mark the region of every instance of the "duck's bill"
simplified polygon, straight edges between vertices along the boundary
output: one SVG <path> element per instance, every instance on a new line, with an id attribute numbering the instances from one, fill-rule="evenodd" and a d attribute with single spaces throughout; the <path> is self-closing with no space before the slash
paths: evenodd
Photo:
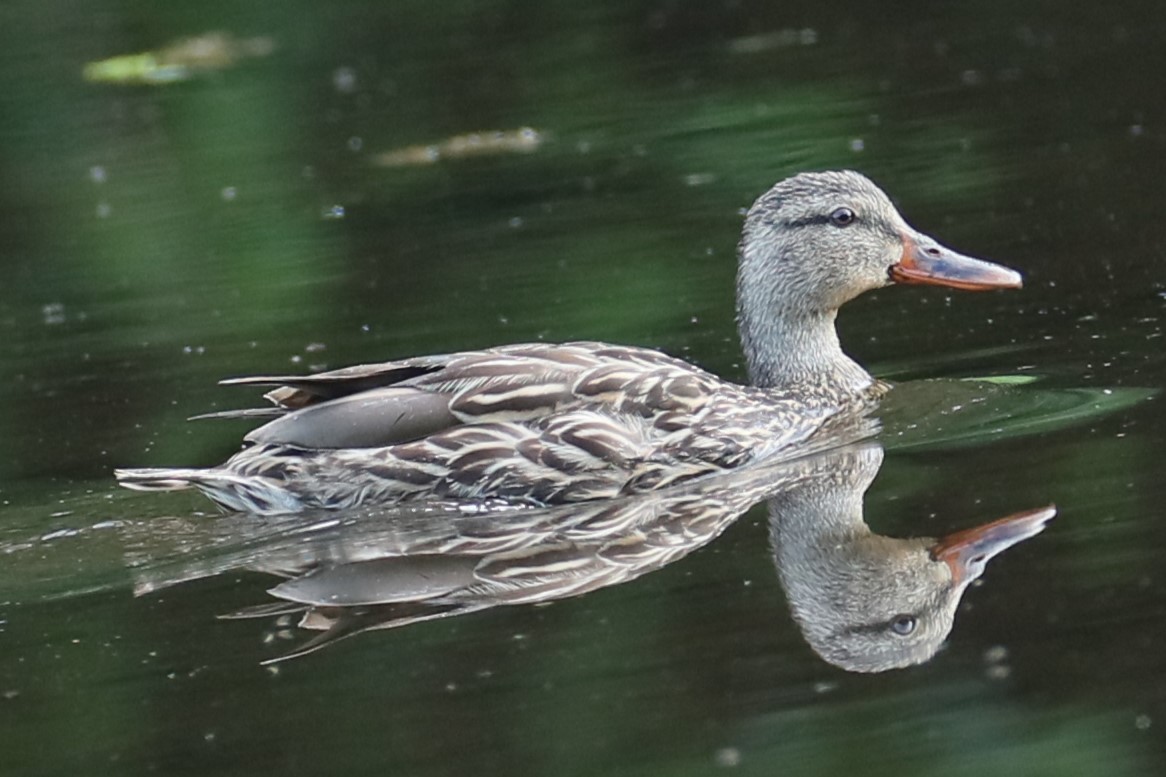
<path id="1" fill-rule="evenodd" d="M 1041 532 L 1056 513 L 1054 505 L 1014 514 L 983 525 L 951 534 L 938 540 L 931 550 L 933 560 L 945 562 L 950 569 L 954 585 L 966 584 L 980 576 L 989 560 L 1010 547 Z"/>
<path id="2" fill-rule="evenodd" d="M 900 261 L 890 267 L 890 279 L 896 283 L 937 285 L 966 290 L 1014 289 L 1022 287 L 1022 278 L 1019 273 L 1003 266 L 965 256 L 932 242 L 923 242 L 909 236 L 903 236 L 903 253 Z"/>

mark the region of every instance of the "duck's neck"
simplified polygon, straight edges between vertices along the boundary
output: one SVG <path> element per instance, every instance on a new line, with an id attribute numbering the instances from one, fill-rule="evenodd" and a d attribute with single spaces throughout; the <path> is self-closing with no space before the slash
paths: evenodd
<path id="1" fill-rule="evenodd" d="M 743 290 L 738 318 L 741 339 L 751 383 L 762 388 L 801 390 L 820 388 L 847 394 L 859 395 L 868 391 L 875 382 L 870 375 L 842 351 L 835 328 L 836 311 L 774 311 L 771 300 L 750 300 L 747 291 Z"/>

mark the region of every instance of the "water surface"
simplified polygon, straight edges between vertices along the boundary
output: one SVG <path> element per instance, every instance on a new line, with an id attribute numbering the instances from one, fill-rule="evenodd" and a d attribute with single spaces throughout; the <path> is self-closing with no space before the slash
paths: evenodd
<path id="1" fill-rule="evenodd" d="M 282 4 L 277 11 L 210 2 L 188 7 L 10 5 L 0 12 L 0 238 L 3 407 L 0 417 L 0 746 L 8 774 L 122 773 L 703 774 L 721 768 L 745 773 L 1160 774 L 1166 766 L 1166 656 L 1161 399 L 1166 278 L 1159 215 L 1166 162 L 1166 116 L 1156 90 L 1166 18 L 1159 5 L 1125 0 L 1100 7 L 992 2 L 958 9 L 911 3 L 890 10 L 857 4 L 504 3 Z M 865 500 L 868 524 L 891 537 L 934 536 L 1053 501 L 1061 513 L 1044 533 L 996 559 L 963 601 L 945 648 L 926 665 L 875 675 L 847 673 L 820 660 L 800 637 L 774 570 L 765 508 L 755 508 L 684 559 L 628 583 L 542 606 L 514 606 L 356 637 L 296 661 L 262 667 L 289 642 L 279 621 L 215 619 L 266 600 L 270 577 L 243 570 L 133 596 L 141 563 L 201 552 L 215 512 L 197 496 L 124 494 L 111 481 L 113 467 L 214 463 L 234 450 L 245 425 L 184 422 L 198 412 L 251 405 L 251 391 L 214 387 L 220 376 L 301 370 L 527 340 L 600 339 L 658 347 L 734 379 L 744 378 L 733 323 L 734 250 L 742 209 L 776 180 L 801 169 L 856 167 L 887 187 L 912 223 L 958 249 L 1023 269 L 1024 291 L 978 295 L 888 288 L 849 305 L 839 323 L 846 348 L 877 373 L 903 382 L 886 411 L 885 461 Z M 161 85 L 85 81 L 84 65 L 216 30 L 272 42 L 271 51 Z M 377 166 L 376 155 L 486 130 L 541 132 L 537 150 L 444 157 L 431 165 Z M 920 380 L 1003 376 L 1034 381 L 939 396 Z"/>

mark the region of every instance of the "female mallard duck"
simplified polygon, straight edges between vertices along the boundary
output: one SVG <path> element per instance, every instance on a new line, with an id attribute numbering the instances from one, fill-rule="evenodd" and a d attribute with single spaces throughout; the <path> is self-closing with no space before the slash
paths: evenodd
<path id="1" fill-rule="evenodd" d="M 879 187 L 857 172 L 802 173 L 777 184 L 748 211 L 740 243 L 737 291 L 740 333 L 752 386 L 737 385 L 653 350 L 589 342 L 555 345 L 538 343 L 356 366 L 307 376 L 244 378 L 224 382 L 279 386 L 267 394 L 278 417 L 246 435 L 248 446 L 219 467 L 204 469 L 131 469 L 115 473 L 124 486 L 142 490 L 199 489 L 225 509 L 275 513 L 430 498 L 505 501 L 528 504 L 578 502 L 649 490 L 753 462 L 808 438 L 832 417 L 868 409 L 886 389 L 841 351 L 833 322 L 840 306 L 864 292 L 896 282 L 940 285 L 972 290 L 1020 287 L 1022 278 L 1012 270 L 958 254 L 908 226 Z"/>

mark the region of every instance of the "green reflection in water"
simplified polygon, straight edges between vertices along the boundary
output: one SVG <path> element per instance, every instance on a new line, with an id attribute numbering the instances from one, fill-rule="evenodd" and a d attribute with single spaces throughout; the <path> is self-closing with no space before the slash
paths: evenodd
<path id="1" fill-rule="evenodd" d="M 182 424 L 186 415 L 251 401 L 212 387 L 221 376 L 347 363 L 526 339 L 594 337 L 665 347 L 739 379 L 731 297 L 737 209 L 793 169 L 858 165 L 889 187 L 911 220 L 954 246 L 1024 267 L 1034 282 L 1009 300 L 879 294 L 844 314 L 845 343 L 867 364 L 906 358 L 909 366 L 1045 336 L 1063 353 L 986 356 L 983 372 L 1005 375 L 1023 363 L 1055 364 L 1058 386 L 1162 386 L 1160 274 L 1161 109 L 1147 85 L 1163 63 L 1161 10 L 1143 2 L 1044 8 L 997 2 L 945 7 L 798 4 L 344 3 L 41 6 L 19 1 L 0 10 L 0 262 L 5 272 L 0 304 L 0 469 L 6 539 L 41 529 L 195 509 L 195 503 L 105 500 L 113 465 L 215 462 L 237 445 L 239 428 Z M 409 773 L 666 773 L 710 771 L 723 748 L 738 748 L 741 771 L 995 771 L 1154 773 L 1155 745 L 1133 723 L 1144 710 L 1160 726 L 1160 412 L 1142 402 L 985 448 L 929 449 L 889 467 L 879 486 L 903 526 L 925 530 L 924 516 L 1056 499 L 1064 515 L 1036 549 L 995 571 L 937 670 L 817 697 L 811 685 L 824 671 L 802 654 L 767 575 L 763 536 L 746 525 L 680 569 L 595 598 L 340 647 L 310 668 L 272 678 L 256 670 L 255 632 L 209 619 L 256 600 L 248 583 L 199 586 L 152 601 L 128 598 L 119 545 L 97 532 L 5 565 L 4 602 L 72 592 L 59 602 L 4 606 L 0 680 L 3 751 L 15 773 L 176 771 L 253 774 L 400 769 Z M 164 90 L 108 89 L 81 81 L 83 63 L 216 28 L 277 40 L 272 57 Z M 372 153 L 467 132 L 529 124 L 551 136 L 538 153 L 394 172 L 368 166 Z M 1017 685 L 978 695 L 963 682 L 982 673 L 974 644 L 994 627 L 1018 647 Z M 732 40 L 791 27 L 817 30 L 816 44 L 733 55 Z M 332 77 L 343 66 L 355 71 L 357 90 L 338 92 Z"/>

